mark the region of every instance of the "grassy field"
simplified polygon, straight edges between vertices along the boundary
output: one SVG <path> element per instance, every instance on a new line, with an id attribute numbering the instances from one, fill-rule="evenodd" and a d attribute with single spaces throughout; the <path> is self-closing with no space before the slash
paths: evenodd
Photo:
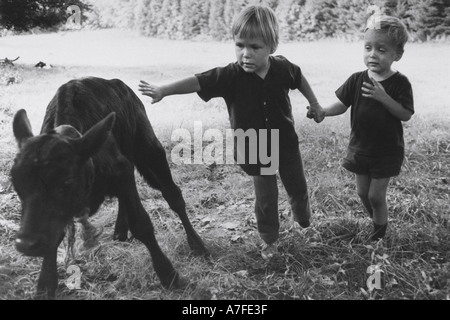
<path id="1" fill-rule="evenodd" d="M 159 300 L 202 299 L 324 300 L 409 299 L 450 299 L 450 227 L 448 223 L 450 211 L 450 85 L 449 66 L 450 44 L 409 44 L 403 59 L 395 67 L 410 78 L 415 92 L 416 114 L 405 126 L 406 158 L 402 174 L 391 182 L 388 194 L 390 209 L 390 226 L 386 240 L 372 244 L 366 240 L 372 227 L 356 195 L 353 176 L 340 167 L 340 162 L 348 144 L 349 114 L 325 120 L 320 126 L 305 118 L 307 101 L 297 92 L 292 92 L 291 97 L 311 199 L 314 219 L 312 227 L 300 233 L 288 232 L 289 208 L 284 190 L 280 183 L 280 217 L 283 231 L 279 247 L 280 255 L 269 262 L 263 261 L 258 252 L 260 240 L 256 231 L 252 182 L 238 167 L 226 165 L 213 166 L 197 165 L 171 166 L 174 178 L 183 190 L 191 220 L 212 253 L 211 259 L 198 258 L 190 254 L 181 224 L 160 195 L 137 178 L 141 198 L 155 226 L 159 243 L 176 268 L 190 282 L 184 289 L 170 291 L 163 289 L 153 271 L 147 249 L 139 242 L 114 243 L 111 238 L 117 210 L 115 199 L 107 200 L 92 222 L 106 227 L 98 247 L 78 254 L 76 262 L 81 269 L 81 290 L 72 291 L 66 285 L 65 247 L 61 246 L 58 268 L 60 281 L 57 298 L 89 300 L 146 299 Z M 75 77 L 92 76 L 121 79 L 136 91 L 140 78 L 155 83 L 163 83 L 234 61 L 233 44 L 173 41 L 142 38 L 131 32 L 109 30 L 91 32 L 8 37 L 0 38 L 0 57 L 19 58 L 14 68 L 0 68 L 0 300 L 32 299 L 40 269 L 41 259 L 23 257 L 15 249 L 13 243 L 20 220 L 20 203 L 9 185 L 9 171 L 17 150 L 11 127 L 12 117 L 18 109 L 25 108 L 30 116 L 34 132 L 38 133 L 48 103 L 60 85 Z M 300 65 L 324 106 L 334 101 L 334 91 L 350 74 L 363 69 L 361 44 L 335 41 L 311 43 L 282 44 L 278 52 Z M 194 121 L 202 121 L 204 130 L 209 128 L 224 129 L 228 127 L 227 109 L 219 99 L 204 104 L 196 95 L 170 97 L 152 106 L 148 98 L 142 97 L 154 129 L 169 154 L 172 147 L 171 134 L 177 128 L 193 129 Z M 384 272 L 384 287 L 369 293 L 367 268 L 375 264 Z M 39 60 L 54 65 L 52 69 L 37 69 L 33 67 Z M 15 77 L 15 83 L 6 86 L 9 77 Z"/>

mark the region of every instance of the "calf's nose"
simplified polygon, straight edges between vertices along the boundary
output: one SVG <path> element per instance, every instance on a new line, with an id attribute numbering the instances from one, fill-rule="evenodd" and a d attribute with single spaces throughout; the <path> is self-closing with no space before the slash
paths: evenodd
<path id="1" fill-rule="evenodd" d="M 23 237 L 25 236 L 21 236 L 16 238 L 15 243 L 16 249 L 20 252 L 28 256 L 38 256 L 42 254 L 42 251 L 44 247 L 43 242 L 41 238 L 37 236 L 31 236 Z"/>

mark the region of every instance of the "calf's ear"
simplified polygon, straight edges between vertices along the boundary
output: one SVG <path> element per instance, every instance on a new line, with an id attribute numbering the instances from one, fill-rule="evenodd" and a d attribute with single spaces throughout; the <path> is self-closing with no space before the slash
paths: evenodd
<path id="1" fill-rule="evenodd" d="M 20 109 L 15 115 L 13 121 L 13 132 L 19 147 L 20 148 L 21 148 L 24 142 L 28 139 L 32 137 L 33 137 L 33 135 L 30 122 L 29 121 L 26 111 L 24 109 Z"/>
<path id="2" fill-rule="evenodd" d="M 99 122 L 91 128 L 80 138 L 75 140 L 74 142 L 78 150 L 79 155 L 82 162 L 86 161 L 100 150 L 105 142 L 108 138 L 114 125 L 115 121 L 115 113 L 111 113 L 105 118 Z"/>

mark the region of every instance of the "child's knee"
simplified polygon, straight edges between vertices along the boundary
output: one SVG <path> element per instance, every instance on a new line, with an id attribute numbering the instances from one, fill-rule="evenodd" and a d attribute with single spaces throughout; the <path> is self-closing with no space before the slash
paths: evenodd
<path id="1" fill-rule="evenodd" d="M 368 201 L 369 199 L 369 195 L 367 190 L 358 189 L 357 192 L 358 195 L 360 199 L 362 199 L 364 201 Z"/>
<path id="2" fill-rule="evenodd" d="M 375 193 L 370 193 L 368 199 L 370 203 L 373 208 L 379 208 L 385 206 L 386 206 L 386 200 L 383 194 Z"/>

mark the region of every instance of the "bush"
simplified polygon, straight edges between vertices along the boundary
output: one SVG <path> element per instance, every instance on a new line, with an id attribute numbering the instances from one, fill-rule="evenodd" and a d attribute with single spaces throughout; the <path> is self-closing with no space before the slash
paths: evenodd
<path id="1" fill-rule="evenodd" d="M 0 25 L 8 29 L 25 30 L 38 26 L 44 28 L 55 26 L 67 20 L 68 16 L 65 10 L 71 3 L 80 6 L 84 15 L 83 26 L 90 26 L 108 28 L 122 28 L 139 30 L 143 35 L 173 39 L 194 39 L 199 37 L 220 40 L 229 40 L 231 36 L 230 31 L 235 15 L 247 5 L 257 3 L 263 3 L 273 8 L 279 19 L 281 31 L 281 39 L 285 41 L 312 40 L 327 38 L 359 38 L 368 18 L 367 8 L 373 3 L 383 7 L 384 0 L 239 0 L 91 0 L 54 1 L 46 0 L 35 1 L 27 0 L 16 1 L 0 0 Z M 422 41 L 444 38 L 450 35 L 450 0 L 398 0 L 397 14 L 407 25 L 413 40 Z"/>
<path id="2" fill-rule="evenodd" d="M 79 0 L 63 1 L 65 0 L 20 0 L 16 1 L 4 0 L 0 0 L 0 26 L 6 29 L 13 29 L 17 31 L 27 31 L 36 27 L 48 29 L 67 21 L 70 15 L 67 11 L 67 8 L 71 5 L 77 5 L 81 10 L 85 12 L 90 10 L 91 7 Z"/>
<path id="3" fill-rule="evenodd" d="M 191 39 L 201 35 L 206 35 L 217 40 L 231 39 L 230 30 L 235 15 L 245 6 L 255 3 L 265 3 L 274 9 L 280 21 L 281 37 L 284 41 L 307 40 L 341 37 L 350 38 L 360 37 L 368 18 L 367 8 L 375 1 L 367 0 L 267 0 L 260 1 L 250 0 L 211 0 L 207 1 L 193 0 L 136 0 L 140 6 L 139 13 L 146 18 L 137 19 L 137 26 L 145 35 L 169 38 Z M 434 39 L 450 34 L 450 1 L 442 0 L 399 0 L 397 14 L 407 25 L 412 35 L 413 40 L 427 40 Z M 384 1 L 378 0 L 376 4 L 383 6 Z"/>

